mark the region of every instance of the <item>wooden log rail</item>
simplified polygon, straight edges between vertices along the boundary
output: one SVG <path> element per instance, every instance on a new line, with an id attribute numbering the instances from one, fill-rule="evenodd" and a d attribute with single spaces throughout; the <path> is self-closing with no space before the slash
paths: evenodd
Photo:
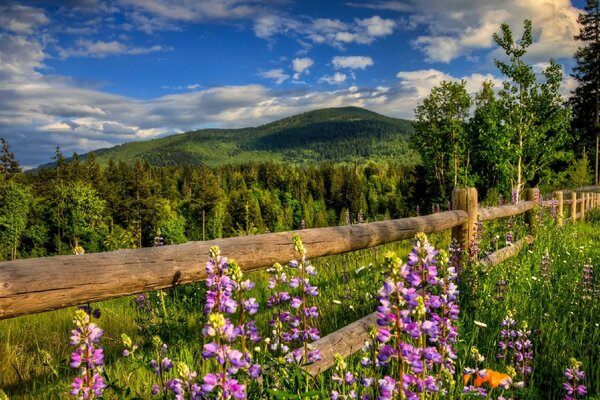
<path id="1" fill-rule="evenodd" d="M 0 262 L 0 319 L 46 311 L 195 282 L 206 278 L 205 265 L 209 258 L 208 254 L 211 246 L 219 246 L 223 255 L 235 259 L 245 272 L 272 266 L 275 262 L 284 263 L 295 258 L 292 241 L 293 231 L 252 236 L 238 237 L 177 245 L 68 256 L 60 256 Z M 327 228 L 309 229 L 298 231 L 311 258 L 344 253 L 411 238 L 418 232 L 430 233 L 446 230 L 465 223 L 467 219 L 466 211 L 456 210 L 419 217 Z"/>
<path id="2" fill-rule="evenodd" d="M 483 208 L 478 210 L 478 216 L 480 221 L 487 221 L 514 216 L 524 213 L 531 210 L 535 207 L 536 203 L 532 201 L 525 201 L 513 205 L 509 205 L 498 207 Z"/>

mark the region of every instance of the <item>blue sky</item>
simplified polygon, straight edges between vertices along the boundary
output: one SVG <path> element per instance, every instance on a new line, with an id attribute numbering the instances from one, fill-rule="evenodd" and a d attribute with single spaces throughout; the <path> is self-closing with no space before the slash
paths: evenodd
<path id="1" fill-rule="evenodd" d="M 503 21 L 509 23 L 518 37 L 525 17 L 533 20 L 535 42 L 527 58 L 540 72 L 551 57 L 557 59 L 569 73 L 577 44 L 572 38 L 580 30 L 576 20 L 584 1 L 556 0 L 319 0 L 48 0 L 24 2 L 0 2 L 0 136 L 8 139 L 22 165 L 29 167 L 49 161 L 57 144 L 67 156 L 134 140 L 148 139 L 204 127 L 233 127 L 254 126 L 293 114 L 324 107 L 359 106 L 390 116 L 412 118 L 414 108 L 440 80 L 466 79 L 469 92 L 476 93 L 485 79 L 502 82 L 492 60 L 503 56 L 491 39 Z M 562 89 L 566 96 L 575 84 L 566 73 Z"/>

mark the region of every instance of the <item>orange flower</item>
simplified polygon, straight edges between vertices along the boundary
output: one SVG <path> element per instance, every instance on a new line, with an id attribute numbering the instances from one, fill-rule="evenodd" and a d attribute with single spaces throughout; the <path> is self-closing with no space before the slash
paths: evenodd
<path id="1" fill-rule="evenodd" d="M 510 376 L 504 373 L 499 372 L 490 370 L 488 370 L 488 375 L 487 373 L 488 381 L 489 383 L 492 388 L 496 388 L 502 385 L 504 385 L 503 386 L 507 384 L 511 381 Z"/>
<path id="2" fill-rule="evenodd" d="M 488 370 L 484 378 L 479 374 L 477 374 L 475 380 L 474 385 L 477 387 L 481 387 L 483 384 L 484 383 L 489 381 L 490 373 L 492 371 Z"/>
<path id="3" fill-rule="evenodd" d="M 463 385 L 466 386 L 469 382 L 472 376 L 472 374 L 464 374 L 463 377 Z"/>
<path id="4" fill-rule="evenodd" d="M 496 371 L 487 368 L 485 376 L 482 376 L 478 373 L 475 374 L 474 387 L 480 387 L 487 382 L 491 388 L 496 388 L 502 385 L 506 384 L 510 382 L 510 378 L 507 374 Z M 463 384 L 466 385 L 468 384 L 473 374 L 465 374 L 463 377 Z"/>

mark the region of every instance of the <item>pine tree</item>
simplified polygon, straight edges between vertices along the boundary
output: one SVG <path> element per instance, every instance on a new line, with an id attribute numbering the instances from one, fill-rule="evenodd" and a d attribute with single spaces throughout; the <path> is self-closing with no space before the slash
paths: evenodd
<path id="1" fill-rule="evenodd" d="M 13 152 L 11 152 L 9 142 L 3 138 L 0 138 L 0 143 L 1 147 L 0 154 L 0 177 L 7 179 L 10 179 L 14 176 L 21 173 L 21 169 L 18 161 L 17 161 Z"/>
<path id="2" fill-rule="evenodd" d="M 578 21 L 581 25 L 580 33 L 574 39 L 581 41 L 582 45 L 574 55 L 577 65 L 573 70 L 572 76 L 578 81 L 579 85 L 573 93 L 574 94 L 570 101 L 573 109 L 573 127 L 579 136 L 577 140 L 579 147 L 592 147 L 595 139 L 595 182 L 597 186 L 600 179 L 598 168 L 598 152 L 600 137 L 600 9 L 599 0 L 588 0 L 583 12 L 579 16 Z"/>

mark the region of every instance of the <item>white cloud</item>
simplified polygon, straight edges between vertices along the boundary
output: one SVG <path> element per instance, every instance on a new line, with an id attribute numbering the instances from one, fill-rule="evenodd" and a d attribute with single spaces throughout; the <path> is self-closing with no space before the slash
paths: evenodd
<path id="1" fill-rule="evenodd" d="M 374 63 L 371 57 L 365 56 L 335 56 L 332 61 L 334 68 L 339 69 L 343 68 L 356 69 L 360 69 L 365 70 L 368 66 L 372 66 Z"/>
<path id="2" fill-rule="evenodd" d="M 290 78 L 290 75 L 284 73 L 283 69 L 273 69 L 271 70 L 270 70 L 258 73 L 258 75 L 264 78 L 269 79 L 273 79 L 278 84 L 280 84 Z"/>
<path id="3" fill-rule="evenodd" d="M 337 72 L 333 75 L 329 75 L 331 76 L 326 75 L 320 78 L 318 82 L 323 82 L 327 83 L 331 85 L 340 84 L 344 83 L 348 77 L 344 74 L 339 72 Z"/>
<path id="4" fill-rule="evenodd" d="M 368 45 L 378 39 L 392 34 L 397 26 L 395 20 L 382 18 L 378 16 L 362 19 L 357 18 L 350 22 L 344 22 L 338 19 L 320 18 L 305 20 L 286 18 L 277 15 L 271 14 L 260 16 L 254 20 L 254 31 L 257 36 L 264 39 L 270 40 L 277 35 L 289 35 L 300 41 L 307 41 L 314 44 L 325 44 L 342 49 L 347 45 L 353 43 Z"/>
<path id="5" fill-rule="evenodd" d="M 381 1 L 373 3 L 363 2 L 359 3 L 355 2 L 346 3 L 348 6 L 355 7 L 374 9 L 383 10 L 388 10 L 402 12 L 408 12 L 413 10 L 413 7 L 405 2 L 401 1 Z"/>
<path id="6" fill-rule="evenodd" d="M 0 27 L 18 34 L 29 34 L 38 26 L 47 24 L 49 21 L 43 10 L 26 6 L 14 4 L 0 4 Z"/>
<path id="7" fill-rule="evenodd" d="M 76 47 L 68 49 L 59 49 L 59 58 L 64 59 L 71 57 L 87 57 L 102 58 L 113 55 L 121 55 L 125 54 L 130 55 L 140 55 L 167 50 L 158 44 L 148 48 L 142 47 L 132 47 L 117 41 L 112 41 L 108 42 L 102 41 L 94 41 L 81 39 L 76 42 Z"/>
<path id="8" fill-rule="evenodd" d="M 396 22 L 391 19 L 385 19 L 380 17 L 376 15 L 372 17 L 361 20 L 357 20 L 357 25 L 365 30 L 368 36 L 375 38 L 376 37 L 380 37 L 387 36 L 393 33 L 393 31 L 396 26 Z"/>
<path id="9" fill-rule="evenodd" d="M 512 27 L 515 39 L 521 35 L 524 18 L 531 19 L 534 27 L 534 44 L 529 48 L 528 58 L 537 62 L 551 58 L 571 58 L 579 44 L 572 39 L 579 31 L 577 20 L 580 10 L 575 7 L 570 0 L 522 0 L 518 1 L 476 0 L 447 1 L 431 0 L 407 0 L 405 1 L 380 1 L 360 3 L 356 2 L 348 4 L 357 7 L 392 10 L 411 13 L 406 24 L 408 29 L 423 26 L 423 33 L 412 44 L 424 53 L 428 61 L 447 63 L 461 56 L 468 56 L 476 49 L 491 49 L 495 47 L 491 34 L 500 31 L 500 23 L 507 23 Z M 498 56 L 497 51 L 491 56 Z"/>
<path id="10" fill-rule="evenodd" d="M 292 60 L 292 67 L 295 72 L 293 76 L 293 80 L 298 80 L 302 74 L 309 74 L 309 69 L 314 63 L 313 59 L 306 57 L 303 58 L 296 58 Z"/>
<path id="11" fill-rule="evenodd" d="M 43 47 L 38 41 L 29 39 L 23 36 L 0 33 L 0 82 L 11 80 L 11 81 L 28 82 L 41 76 L 36 70 L 44 67 L 43 61 L 45 58 Z"/>

